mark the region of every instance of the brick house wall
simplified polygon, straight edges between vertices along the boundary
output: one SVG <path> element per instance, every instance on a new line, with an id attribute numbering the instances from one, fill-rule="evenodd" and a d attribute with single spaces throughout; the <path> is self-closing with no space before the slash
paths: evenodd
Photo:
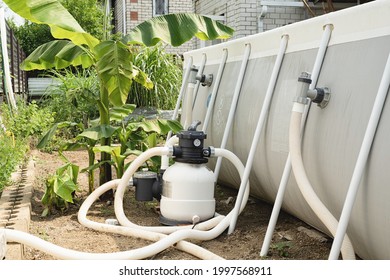
<path id="1" fill-rule="evenodd" d="M 123 12 L 123 0 L 117 0 L 112 4 L 114 5 L 115 25 L 117 31 L 121 32 L 130 30 L 139 24 L 153 17 L 153 0 L 125 0 L 125 4 L 126 12 Z M 178 13 L 182 12 L 190 13 L 194 13 L 194 9 L 193 0 L 168 0 L 168 13 Z M 187 51 L 195 48 L 195 40 L 190 40 L 192 41 L 186 43 L 179 47 L 175 47 L 167 46 L 166 49 L 167 51 L 172 53 L 181 54 Z M 123 14 L 126 18 L 126 29 L 124 29 L 123 24 Z"/>
<path id="2" fill-rule="evenodd" d="M 217 20 L 221 20 L 225 24 L 236 30 L 232 39 L 239 38 L 269 30 L 309 18 L 313 16 L 310 12 L 314 11 L 315 15 L 319 15 L 330 11 L 320 0 L 315 6 L 310 2 L 313 11 L 310 11 L 306 8 L 301 0 L 167 0 L 169 4 L 168 7 L 168 13 L 188 12 L 211 16 L 215 16 Z M 120 33 L 123 29 L 123 20 L 120 20 L 125 13 L 126 19 L 126 30 L 129 30 L 144 21 L 153 17 L 153 0 L 113 0 L 115 7 L 115 17 L 117 17 L 115 24 Z M 202 42 L 196 39 L 194 39 L 178 48 L 166 47 L 171 52 L 181 54 L 186 51 L 196 48 L 218 43 L 220 39 L 213 42 Z M 353 0 L 344 0 L 339 3 L 335 0 L 333 0 L 335 10 L 349 7 L 358 4 Z M 126 8 L 126 12 L 123 14 L 123 1 L 125 1 Z M 372 0 L 360 0 L 361 4 Z"/>

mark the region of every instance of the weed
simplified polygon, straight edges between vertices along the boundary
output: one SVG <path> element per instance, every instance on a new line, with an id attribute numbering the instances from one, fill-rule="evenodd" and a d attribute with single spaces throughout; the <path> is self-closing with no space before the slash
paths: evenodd
<path id="1" fill-rule="evenodd" d="M 279 256 L 283 257 L 287 257 L 289 256 L 289 252 L 288 251 L 293 245 L 294 244 L 290 241 L 283 241 L 272 244 L 271 244 L 270 248 L 275 250 L 278 252 Z"/>

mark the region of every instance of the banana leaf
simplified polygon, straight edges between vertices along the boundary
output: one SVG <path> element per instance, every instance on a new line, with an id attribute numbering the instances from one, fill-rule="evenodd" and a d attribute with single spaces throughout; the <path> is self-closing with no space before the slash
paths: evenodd
<path id="1" fill-rule="evenodd" d="M 53 37 L 59 39 L 68 39 L 77 45 L 87 45 L 91 48 L 98 44 L 99 40 L 90 34 L 84 31 L 83 29 L 70 13 L 64 8 L 58 0 L 2 0 L 7 4 L 9 8 L 22 17 L 32 22 L 40 24 L 47 24 L 50 26 Z"/>
<path id="2" fill-rule="evenodd" d="M 226 39 L 232 36 L 234 30 L 229 27 L 211 19 L 211 18 L 195 14 L 183 13 L 179 13 L 177 14 L 172 14 L 156 17 L 153 18 L 140 24 L 130 31 L 129 34 L 123 39 L 127 43 L 140 44 L 148 46 L 156 45 L 158 42 L 162 41 L 173 46 L 179 46 L 193 38 L 195 36 L 202 40 Z"/>
<path id="3" fill-rule="evenodd" d="M 71 65 L 74 66 L 81 66 L 84 68 L 90 67 L 94 63 L 93 59 L 85 49 L 72 43 L 71 41 L 63 40 L 56 40 L 44 44 L 40 46 L 31 53 L 23 62 L 21 66 L 23 70 L 29 71 L 30 70 L 38 70 L 54 68 L 58 69 L 62 69 L 67 67 Z"/>

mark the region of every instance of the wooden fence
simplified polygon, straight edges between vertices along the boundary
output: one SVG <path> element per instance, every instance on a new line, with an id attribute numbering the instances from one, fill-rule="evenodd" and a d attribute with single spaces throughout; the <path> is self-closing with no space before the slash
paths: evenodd
<path id="1" fill-rule="evenodd" d="M 11 28 L 6 23 L 7 35 L 7 40 L 8 52 L 10 68 L 12 87 L 14 92 L 22 95 L 23 99 L 28 89 L 26 72 L 20 69 L 20 64 L 26 57 L 22 49 Z M 2 74 L 2 78 L 0 80 L 0 95 L 5 93 L 4 84 L 4 77 Z M 3 74 L 3 63 L 0 64 L 1 71 Z"/>

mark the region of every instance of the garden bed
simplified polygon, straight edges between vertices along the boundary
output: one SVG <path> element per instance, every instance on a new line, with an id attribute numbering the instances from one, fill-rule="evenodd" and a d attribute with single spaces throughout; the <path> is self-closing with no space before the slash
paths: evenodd
<path id="1" fill-rule="evenodd" d="M 79 179 L 80 190 L 77 194 L 78 202 L 63 213 L 56 212 L 47 217 L 41 217 L 43 207 L 40 201 L 46 188 L 44 182 L 48 175 L 53 174 L 58 167 L 63 163 L 56 153 L 49 154 L 34 150 L 31 155 L 35 161 L 35 182 L 33 186 L 32 207 L 30 229 L 30 233 L 57 245 L 76 250 L 88 252 L 112 252 L 128 250 L 141 247 L 151 243 L 147 241 L 114 234 L 97 232 L 80 225 L 77 219 L 77 214 L 79 207 L 88 194 L 88 182 L 86 174 L 80 174 Z M 256 199 L 251 198 L 239 218 L 235 232 L 229 235 L 225 232 L 216 239 L 204 242 L 194 241 L 199 245 L 226 259 L 260 259 L 259 254 L 272 210 L 272 206 Z M 282 211 L 275 230 L 268 258 L 273 259 L 327 259 L 331 245 L 331 239 L 325 237 L 301 221 L 287 214 Z M 127 216 L 132 222 L 143 225 L 159 225 L 157 204 L 149 202 L 137 202 L 134 198 L 134 193 L 130 190 L 124 200 L 125 212 Z M 235 204 L 230 197 L 235 197 L 237 192 L 231 189 L 218 186 L 216 191 L 217 211 L 222 214 L 228 213 Z M 97 202 L 91 208 L 88 217 L 92 220 L 102 222 L 110 218 L 115 218 L 112 202 Z M 191 255 L 172 248 L 151 257 L 155 259 L 196 259 Z M 77 152 L 65 152 L 66 157 L 81 168 L 85 168 L 88 164 L 88 154 L 82 150 Z M 52 257 L 34 249 L 26 248 L 26 259 L 33 260 L 52 259 Z"/>

